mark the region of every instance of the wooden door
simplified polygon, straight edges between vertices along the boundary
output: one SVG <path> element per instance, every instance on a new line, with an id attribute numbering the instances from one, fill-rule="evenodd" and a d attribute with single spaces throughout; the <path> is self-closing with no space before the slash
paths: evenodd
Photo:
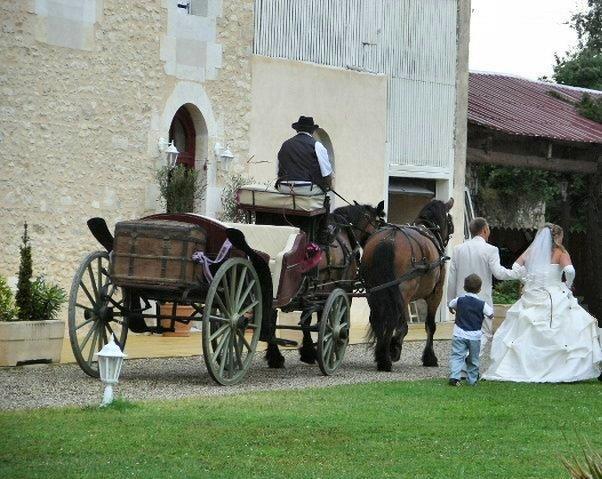
<path id="1" fill-rule="evenodd" d="M 196 134 L 192 118 L 185 106 L 181 106 L 177 111 L 172 121 L 169 132 L 169 141 L 173 140 L 175 145 L 179 152 L 177 163 L 182 164 L 189 168 L 195 168 L 195 150 Z"/>

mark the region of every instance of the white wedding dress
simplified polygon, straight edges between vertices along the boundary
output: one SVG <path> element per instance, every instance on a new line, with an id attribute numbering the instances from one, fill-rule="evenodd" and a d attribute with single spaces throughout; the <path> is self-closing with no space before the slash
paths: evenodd
<path id="1" fill-rule="evenodd" d="M 493 337 L 491 352 L 491 364 L 483 377 L 489 380 L 496 380 L 522 382 L 569 382 L 585 380 L 598 377 L 600 373 L 600 363 L 602 356 L 597 320 L 578 304 L 577 300 L 562 280 L 562 268 L 556 264 L 548 264 L 527 275 L 522 296 L 508 311 L 505 319 Z"/>

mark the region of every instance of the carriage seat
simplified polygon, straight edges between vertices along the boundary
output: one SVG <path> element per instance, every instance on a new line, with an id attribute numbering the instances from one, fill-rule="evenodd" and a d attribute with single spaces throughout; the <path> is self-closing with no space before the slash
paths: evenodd
<path id="1" fill-rule="evenodd" d="M 258 225 L 253 224 L 233 223 L 225 223 L 227 227 L 237 229 L 243 233 L 249 246 L 255 250 L 263 252 L 270 256 L 269 265 L 272 278 L 273 288 L 273 298 L 276 299 L 280 280 L 284 255 L 292 250 L 296 239 L 300 232 L 299 228 L 288 226 Z"/>
<path id="2" fill-rule="evenodd" d="M 266 186 L 261 184 L 251 184 L 240 187 L 237 192 L 237 202 L 240 207 L 244 209 L 265 208 L 271 208 L 273 209 L 309 212 L 322 209 L 324 206 L 326 195 L 317 187 L 315 195 L 298 195 L 283 193 L 270 186 Z"/>

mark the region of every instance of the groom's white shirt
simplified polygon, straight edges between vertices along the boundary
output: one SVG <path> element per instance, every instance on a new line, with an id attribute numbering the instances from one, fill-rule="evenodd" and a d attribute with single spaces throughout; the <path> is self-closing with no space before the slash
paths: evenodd
<path id="1" fill-rule="evenodd" d="M 448 288 L 447 292 L 448 302 L 452 299 L 465 294 L 464 287 L 464 279 L 471 274 L 478 274 L 482 281 L 482 286 L 478 297 L 493 307 L 492 294 L 492 276 L 499 280 L 518 279 L 520 272 L 501 267 L 498 248 L 489 244 L 480 236 L 476 236 L 454 248 L 449 270 Z"/>

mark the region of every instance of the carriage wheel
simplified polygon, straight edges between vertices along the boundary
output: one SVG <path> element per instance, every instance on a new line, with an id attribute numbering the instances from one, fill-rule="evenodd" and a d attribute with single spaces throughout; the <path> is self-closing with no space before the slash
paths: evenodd
<path id="1" fill-rule="evenodd" d="M 128 332 L 129 295 L 120 288 L 116 287 L 109 276 L 109 254 L 104 251 L 98 251 L 87 255 L 74 276 L 70 293 L 68 311 L 68 319 L 69 335 L 73 353 L 77 362 L 85 373 L 94 377 L 99 377 L 98 364 L 94 356 L 109 340 L 113 333 L 123 350 Z"/>
<path id="2" fill-rule="evenodd" d="M 218 383 L 224 385 L 234 385 L 242 380 L 251 364 L 259 340 L 262 318 L 262 308 L 261 287 L 256 271 L 249 260 L 241 258 L 233 258 L 228 260 L 220 267 L 212 281 L 205 302 L 202 330 L 204 360 L 210 375 Z"/>
<path id="3" fill-rule="evenodd" d="M 349 340 L 350 324 L 350 304 L 346 293 L 342 289 L 338 288 L 330 293 L 322 312 L 318 337 L 317 352 L 317 358 L 320 369 L 324 375 L 332 375 L 338 368 L 343 360 Z"/>

